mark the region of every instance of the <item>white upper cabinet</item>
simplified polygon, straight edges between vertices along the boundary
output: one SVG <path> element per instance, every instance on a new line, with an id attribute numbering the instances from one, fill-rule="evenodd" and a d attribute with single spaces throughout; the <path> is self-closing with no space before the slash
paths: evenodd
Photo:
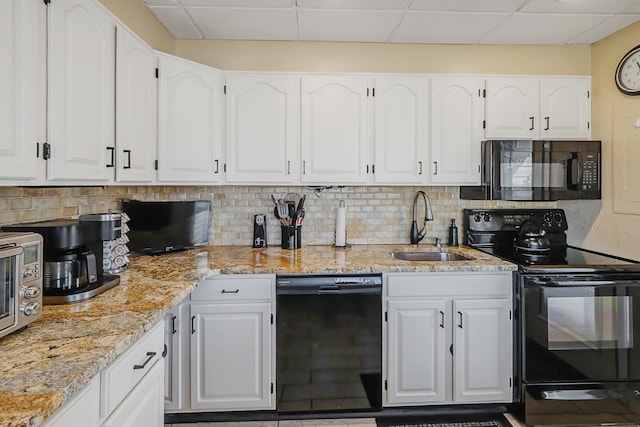
<path id="1" fill-rule="evenodd" d="M 38 90 L 44 88 L 40 84 L 39 59 L 46 57 L 41 35 L 42 23 L 38 23 L 40 10 L 46 6 L 40 1 L 5 0 L 0 3 L 0 54 L 3 59 L 0 63 L 0 134 L 0 180 L 15 179 L 17 184 L 32 183 L 37 178 L 38 158 L 38 143 L 44 142 L 44 118 L 39 116 L 39 102 L 45 99 Z"/>
<path id="2" fill-rule="evenodd" d="M 299 181 L 299 163 L 300 77 L 293 75 L 282 75 L 266 74 L 229 74 L 226 79 L 226 146 L 225 179 L 227 183 L 292 184 Z"/>
<path id="3" fill-rule="evenodd" d="M 590 123 L 591 118 L 590 91 L 590 77 L 521 77 L 505 78 L 497 77 L 486 79 L 486 120 L 485 139 L 587 139 L 591 138 Z"/>
<path id="4" fill-rule="evenodd" d="M 538 80 L 525 78 L 498 78 L 486 80 L 486 122 L 485 137 L 496 139 L 532 139 L 538 137 L 539 122 L 538 113 L 539 109 Z"/>
<path id="5" fill-rule="evenodd" d="M 116 134 L 117 158 L 116 180 L 120 182 L 153 182 L 155 178 L 154 162 L 156 158 L 157 132 L 157 80 L 155 72 L 157 65 L 157 58 L 155 52 L 123 26 L 117 26 L 116 62 Z"/>
<path id="6" fill-rule="evenodd" d="M 82 0 L 57 0 L 48 5 L 48 48 L 49 68 L 48 143 L 50 147 L 50 157 L 47 161 L 47 178 L 51 180 L 66 180 L 79 182 L 107 183 L 112 180 L 115 163 L 114 111 L 115 25 L 109 13 L 98 2 Z"/>
<path id="7" fill-rule="evenodd" d="M 424 77 L 414 78 L 410 77 L 395 76 L 375 78 L 374 107 L 374 160 L 373 179 L 376 184 L 412 184 L 419 185 L 425 182 L 427 174 L 426 153 L 428 144 L 426 131 L 428 119 L 426 105 L 427 94 L 426 81 Z"/>
<path id="8" fill-rule="evenodd" d="M 185 183 L 218 183 L 222 174 L 221 143 L 222 139 L 222 95 L 223 88 L 221 76 L 218 70 L 186 60 L 167 55 L 159 55 L 158 150 L 158 181 L 169 181 Z"/>
<path id="9" fill-rule="evenodd" d="M 591 104 L 590 95 L 591 85 L 590 78 L 562 78 L 554 77 L 541 79 L 540 84 L 540 138 L 545 139 L 591 139 Z"/>
<path id="10" fill-rule="evenodd" d="M 484 88 L 484 79 L 472 77 L 434 77 L 431 81 L 431 107 L 430 111 L 431 121 L 431 133 L 430 144 L 431 148 L 430 183 L 438 185 L 476 184 L 480 182 L 480 151 L 483 134 L 484 100 L 481 93 Z"/>
<path id="11" fill-rule="evenodd" d="M 301 76 L 301 182 L 306 185 L 313 184 L 367 184 L 369 180 L 369 132 L 368 87 L 366 78 L 357 76 Z"/>

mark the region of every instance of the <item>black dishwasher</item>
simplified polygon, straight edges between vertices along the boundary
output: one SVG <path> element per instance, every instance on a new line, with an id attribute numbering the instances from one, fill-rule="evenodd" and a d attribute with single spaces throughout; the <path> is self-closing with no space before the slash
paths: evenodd
<path id="1" fill-rule="evenodd" d="M 277 344 L 276 349 L 277 371 L 277 410 L 284 413 L 303 412 L 329 412 L 377 410 L 381 408 L 382 317 L 382 278 L 380 274 L 304 274 L 300 275 L 278 275 L 276 279 L 277 309 Z"/>

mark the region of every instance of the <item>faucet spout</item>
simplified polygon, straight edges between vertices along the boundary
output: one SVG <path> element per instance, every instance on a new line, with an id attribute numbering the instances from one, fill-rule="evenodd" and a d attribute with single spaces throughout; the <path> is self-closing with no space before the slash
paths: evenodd
<path id="1" fill-rule="evenodd" d="M 430 200 L 424 191 L 417 191 L 414 197 L 413 204 L 413 215 L 411 228 L 410 233 L 410 240 L 411 244 L 417 245 L 425 236 L 426 232 L 426 225 L 427 221 L 433 221 L 433 215 Z M 418 230 L 417 219 L 417 210 L 418 200 L 421 196 L 424 202 L 425 216 L 423 222 L 422 228 Z"/>

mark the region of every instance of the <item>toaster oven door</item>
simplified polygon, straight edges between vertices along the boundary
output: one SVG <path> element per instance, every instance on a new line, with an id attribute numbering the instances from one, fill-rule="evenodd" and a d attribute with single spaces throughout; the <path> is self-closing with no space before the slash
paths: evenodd
<path id="1" fill-rule="evenodd" d="M 17 300 L 16 296 L 21 278 L 20 274 L 23 249 L 22 247 L 13 247 L 4 250 L 0 249 L 0 336 L 2 336 L 4 331 L 13 327 L 17 324 Z"/>

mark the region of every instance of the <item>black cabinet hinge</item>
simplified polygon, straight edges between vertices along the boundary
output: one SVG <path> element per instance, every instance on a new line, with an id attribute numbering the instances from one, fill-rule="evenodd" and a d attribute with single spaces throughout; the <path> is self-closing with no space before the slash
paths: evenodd
<path id="1" fill-rule="evenodd" d="M 154 163 L 154 168 L 157 172 L 158 168 L 158 160 L 155 160 Z"/>
<path id="2" fill-rule="evenodd" d="M 43 145 L 43 149 L 42 156 L 44 160 L 46 160 L 50 159 L 51 155 L 51 147 L 49 143 L 44 143 Z"/>
<path id="3" fill-rule="evenodd" d="M 158 79 L 159 77 L 159 68 L 156 67 L 155 70 L 155 78 Z"/>

